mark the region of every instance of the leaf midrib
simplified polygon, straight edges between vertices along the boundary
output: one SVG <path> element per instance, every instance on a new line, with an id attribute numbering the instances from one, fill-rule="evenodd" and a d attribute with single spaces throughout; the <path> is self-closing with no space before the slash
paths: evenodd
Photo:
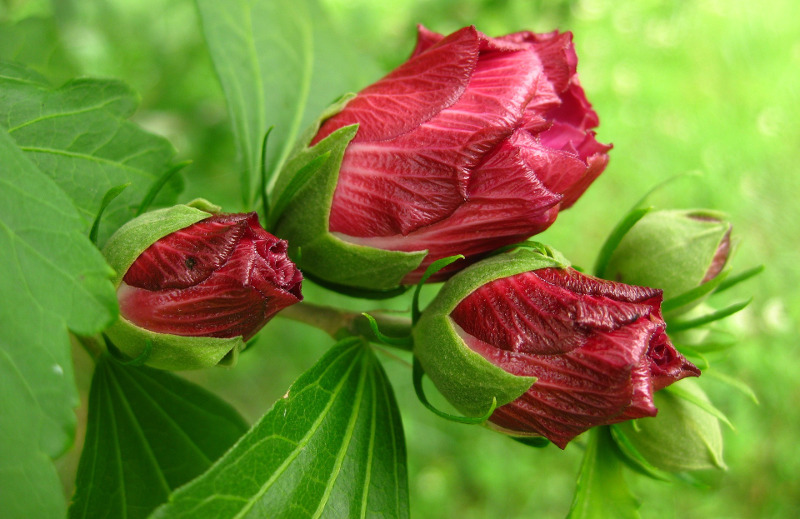
<path id="1" fill-rule="evenodd" d="M 300 454 L 305 446 L 309 443 L 321 425 L 331 408 L 342 388 L 349 379 L 349 375 L 355 368 L 356 362 L 353 362 L 342 377 L 339 383 L 331 393 L 331 396 L 325 407 L 311 426 L 306 434 L 297 444 L 296 448 L 288 455 L 283 463 L 276 469 L 268 480 L 251 498 L 243 509 L 231 519 L 241 519 L 248 513 L 259 499 L 265 494 L 278 478 Z M 318 385 L 319 381 L 323 379 L 328 370 L 326 369 L 314 383 L 307 386 L 304 389 L 312 387 L 312 385 Z M 364 348 L 359 342 L 353 344 L 353 347 L 360 348 Z M 331 361 L 330 367 L 334 366 L 339 359 Z M 350 352 L 348 350 L 344 350 L 339 358 Z M 362 350 L 362 363 L 364 354 Z"/>

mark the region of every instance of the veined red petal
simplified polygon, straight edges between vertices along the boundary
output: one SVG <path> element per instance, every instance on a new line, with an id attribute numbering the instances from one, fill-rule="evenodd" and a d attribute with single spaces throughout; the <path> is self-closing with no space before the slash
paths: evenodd
<path id="1" fill-rule="evenodd" d="M 536 383 L 518 399 L 497 409 L 490 419 L 496 426 L 513 433 L 542 435 L 563 448 L 572 438 L 592 427 L 655 414 L 652 396 L 654 391 L 684 377 L 698 375 L 699 371 L 669 344 L 660 310 L 662 295 L 660 290 L 605 281 L 578 273 L 573 269 L 546 268 L 492 281 L 474 291 L 457 305 L 450 315 L 456 330 L 467 346 L 506 371 L 516 375 L 537 377 Z"/>
<path id="2" fill-rule="evenodd" d="M 548 190 L 523 160 L 519 150 L 508 142 L 504 142 L 474 171 L 469 183 L 467 200 L 446 220 L 417 230 L 405 236 L 399 235 L 371 238 L 340 237 L 354 243 L 389 250 L 417 251 L 427 249 L 429 253 L 419 268 L 407 275 L 403 282 L 407 284 L 416 282 L 430 263 L 439 258 L 461 253 L 475 260 L 479 255 L 499 247 L 520 241 L 535 233 L 543 231 L 555 220 L 561 196 Z M 452 271 L 446 269 L 438 274 L 439 278 L 447 277 Z"/>
<path id="3" fill-rule="evenodd" d="M 459 101 L 413 131 L 394 139 L 380 142 L 353 142 L 347 148 L 341 168 L 330 217 L 330 230 L 356 237 L 404 235 L 447 218 L 462 204 L 467 196 L 467 184 L 473 169 L 483 161 L 485 156 L 512 132 L 533 92 L 534 80 L 540 69 L 537 58 L 530 51 L 514 52 L 490 52 L 482 54 L 468 87 Z"/>
<path id="4" fill-rule="evenodd" d="M 425 52 L 415 56 L 380 80 L 364 89 L 337 114 L 326 121 L 311 143 L 315 144 L 339 128 L 356 123 L 361 124 L 353 142 L 378 141 L 394 138 L 411 130 L 434 117 L 442 110 L 454 104 L 462 95 L 477 64 L 479 51 L 479 36 L 474 27 L 465 27 L 430 47 Z"/>
<path id="5" fill-rule="evenodd" d="M 257 214 L 216 215 L 162 238 L 148 248 L 134 264 L 137 268 L 129 271 L 118 290 L 121 315 L 139 327 L 155 332 L 186 336 L 229 337 L 243 336 L 244 340 L 249 339 L 278 311 L 301 300 L 301 273 L 287 256 L 287 244 L 268 233 L 259 225 Z"/>
<path id="6" fill-rule="evenodd" d="M 239 241 L 247 231 L 247 214 L 234 214 L 219 218 L 208 219 L 173 233 L 157 241 L 142 253 L 134 262 L 125 274 L 124 280 L 128 285 L 151 290 L 189 287 L 205 279 L 228 259 Z"/>

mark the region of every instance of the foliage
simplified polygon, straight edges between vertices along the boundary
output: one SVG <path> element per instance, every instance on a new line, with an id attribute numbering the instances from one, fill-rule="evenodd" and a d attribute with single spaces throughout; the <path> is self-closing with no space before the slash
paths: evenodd
<path id="1" fill-rule="evenodd" d="M 109 270 L 87 236 L 108 189 L 132 182 L 109 206 L 101 220 L 99 243 L 133 215 L 153 182 L 173 166 L 176 159 L 194 159 L 181 182 L 177 176 L 159 193 L 155 207 L 214 193 L 214 200 L 230 211 L 260 208 L 257 189 L 263 132 L 275 125 L 266 155 L 269 175 L 287 158 L 292 141 L 336 96 L 364 85 L 401 60 L 412 44 L 413 23 L 422 22 L 443 33 L 473 22 L 490 35 L 524 29 L 546 31 L 558 27 L 575 31 L 582 81 L 601 116 L 600 131 L 616 144 L 610 168 L 584 198 L 540 238 L 561 250 L 578 265 L 591 266 L 605 237 L 644 190 L 673 175 L 702 169 L 703 179 L 681 179 L 655 196 L 686 207 L 707 206 L 730 212 L 736 235 L 745 236 L 736 261 L 740 267 L 765 263 L 770 268 L 749 287 L 754 303 L 715 330 L 735 334 L 741 347 L 692 349 L 712 366 L 703 376 L 703 389 L 738 429 L 722 430 L 728 474 L 700 473 L 696 486 L 637 478 L 627 468 L 599 461 L 617 441 L 603 429 L 563 452 L 520 446 L 490 431 L 443 422 L 414 401 L 409 369 L 400 361 L 378 362 L 369 346 L 353 343 L 336 345 L 341 365 L 327 374 L 320 373 L 327 338 L 296 323 L 274 322 L 242 356 L 239 367 L 185 375 L 236 405 L 251 423 L 265 416 L 210 472 L 175 494 L 159 514 L 193 500 L 229 464 L 242 472 L 241 444 L 268 436 L 282 406 L 296 405 L 298 388 L 319 391 L 312 380 L 350 376 L 374 412 L 343 412 L 345 429 L 369 432 L 369 417 L 393 414 L 392 393 L 396 393 L 408 442 L 408 494 L 416 517 L 545 517 L 566 515 L 578 469 L 581 481 L 571 515 L 586 518 L 590 492 L 615 492 L 614 506 L 634 503 L 630 495 L 640 497 L 642 517 L 792 517 L 800 459 L 794 453 L 794 430 L 800 418 L 789 395 L 798 390 L 792 353 L 800 307 L 785 291 L 800 282 L 796 254 L 785 247 L 800 240 L 795 196 L 798 131 L 797 47 L 793 39 L 799 28 L 789 1 L 670 4 L 661 3 L 482 1 L 395 2 L 390 10 L 379 2 L 331 0 L 317 2 L 165 2 L 161 0 L 53 3 L 20 0 L 0 6 L 0 58 L 18 62 L 4 66 L 0 84 L 0 266 L 0 294 L 0 502 L 6 517 L 63 517 L 81 450 L 73 413 L 88 373 L 73 373 L 68 334 L 96 335 L 114 319 L 116 312 Z M 227 418 L 187 414 L 183 431 L 198 420 L 229 424 L 226 432 L 186 468 L 150 463 L 150 476 L 181 472 L 165 484 L 130 487 L 158 489 L 139 510 L 140 517 L 165 500 L 168 492 L 208 468 L 243 431 L 243 423 L 221 402 L 180 378 L 120 364 L 103 356 L 95 369 L 94 386 L 130 386 L 123 392 L 101 392 L 117 406 L 144 406 L 155 418 L 169 405 L 153 384 L 176 384 L 176 400 L 200 398 Z M 123 418 L 103 415 L 93 389 L 84 454 L 113 465 L 93 427 Z M 316 301 L 360 311 L 374 304 L 331 294 L 307 283 L 306 295 Z M 331 483 L 331 504 L 340 493 L 331 467 L 346 467 L 350 451 L 334 451 L 317 479 Z M 71 514 L 90 501 L 83 464 Z M 144 435 L 119 436 L 139 450 L 164 429 L 154 426 Z M 753 386 L 760 408 L 729 388 Z M 280 398 L 299 373 L 316 366 L 295 382 L 288 402 Z M 387 301 L 373 305 L 403 309 L 408 301 Z M 305 504 L 311 512 L 325 510 L 320 499 Z M 292 481 L 277 477 L 276 488 L 290 489 Z M 723 309 L 722 296 L 711 295 L 710 304 Z M 264 467 L 259 486 L 275 474 Z M 247 497 L 255 511 L 263 502 Z M 371 504 L 372 491 L 358 494 Z M 52 465 L 75 442 L 76 448 Z M 329 405 L 345 405 L 331 396 Z M 398 503 L 398 516 L 409 512 Z M 86 76 L 120 79 L 73 79 Z"/>

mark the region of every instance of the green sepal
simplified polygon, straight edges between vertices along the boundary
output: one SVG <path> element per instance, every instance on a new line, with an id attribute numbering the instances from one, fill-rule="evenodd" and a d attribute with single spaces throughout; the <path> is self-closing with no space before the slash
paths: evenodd
<path id="1" fill-rule="evenodd" d="M 178 205 L 146 213 L 129 221 L 116 231 L 107 242 L 102 252 L 110 266 L 114 269 L 116 274 L 112 280 L 115 288 L 119 287 L 125 274 L 138 256 L 157 240 L 211 216 L 214 212 L 218 212 L 219 208 L 204 200 L 199 199 L 186 205 Z"/>
<path id="2" fill-rule="evenodd" d="M 566 268 L 570 263 L 558 252 L 547 250 L 550 254 L 531 248 L 519 248 L 514 251 L 490 257 L 467 268 L 451 278 L 425 310 L 413 330 L 414 352 L 428 376 L 446 399 L 466 416 L 482 416 L 496 398 L 498 407 L 513 401 L 528 390 L 535 382 L 537 378 L 514 375 L 493 364 L 467 346 L 460 336 L 450 314 L 461 301 L 479 287 L 494 280 L 547 267 Z"/>
<path id="3" fill-rule="evenodd" d="M 230 338 L 196 337 L 174 335 L 153 332 L 139 327 L 120 316 L 118 320 L 104 332 L 120 352 L 133 359 L 140 358 L 148 347 L 148 340 L 151 345 L 144 364 L 150 367 L 167 370 L 190 370 L 218 366 L 233 366 L 237 362 L 239 352 L 246 348 L 241 336 Z"/>
<path id="4" fill-rule="evenodd" d="M 658 411 L 658 416 L 650 418 L 643 418 L 615 425 L 615 432 L 624 435 L 625 439 L 653 466 L 662 470 L 676 472 L 717 468 L 726 469 L 722 456 L 723 442 L 719 419 L 704 406 L 696 405 L 698 401 L 711 405 L 706 395 L 695 381 L 688 379 L 678 382 L 682 395 L 680 396 L 673 391 L 659 391 L 654 396 L 654 401 Z M 686 399 L 683 394 L 691 394 L 692 400 Z"/>
<path id="5" fill-rule="evenodd" d="M 679 301 L 684 304 L 672 308 L 669 313 L 676 315 L 691 308 L 711 292 L 702 290 L 693 292 L 702 282 L 723 239 L 731 227 L 722 213 L 705 210 L 659 210 L 644 214 L 621 239 L 609 259 L 604 272 L 604 278 L 631 284 L 663 289 L 665 301 Z M 696 295 L 695 299 L 687 303 L 681 300 L 692 294 Z M 717 288 L 714 284 L 706 288 Z"/>
<path id="6" fill-rule="evenodd" d="M 417 268 L 428 251 L 407 252 L 391 251 L 359 245 L 329 231 L 329 216 L 340 168 L 346 147 L 356 134 L 358 125 L 350 125 L 339 129 L 313 147 L 299 150 L 284 166 L 274 190 L 279 200 L 292 180 L 304 167 L 324 154 L 329 154 L 327 160 L 321 161 L 318 169 L 297 191 L 276 220 L 275 233 L 288 241 L 290 245 L 289 254 L 302 270 L 333 284 L 378 291 L 390 290 L 399 286 L 404 276 Z M 302 255 L 297 258 L 297 249 L 302 249 Z"/>

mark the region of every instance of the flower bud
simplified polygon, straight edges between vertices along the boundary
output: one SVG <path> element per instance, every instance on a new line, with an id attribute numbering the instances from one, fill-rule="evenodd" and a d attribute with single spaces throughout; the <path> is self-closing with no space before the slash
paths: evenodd
<path id="1" fill-rule="evenodd" d="M 420 27 L 417 47 L 407 62 L 324 117 L 321 126 L 304 141 L 311 147 L 300 150 L 283 170 L 275 192 L 287 187 L 300 169 L 325 153 L 331 153 L 319 176 L 299 191 L 278 222 L 278 232 L 302 249 L 301 265 L 306 272 L 331 283 L 374 290 L 385 290 L 417 282 L 431 261 L 460 253 L 469 260 L 446 268 L 430 280 L 440 280 L 498 247 L 518 242 L 550 227 L 560 210 L 570 207 L 607 165 L 609 145 L 599 144 L 594 137 L 598 119 L 576 77 L 576 56 L 570 33 L 533 34 L 527 31 L 491 39 L 470 26 L 444 37 Z"/>
<path id="2" fill-rule="evenodd" d="M 665 300 L 671 299 L 715 278 L 721 273 L 731 252 L 730 225 L 720 213 L 701 210 L 661 210 L 648 213 L 626 233 L 610 258 L 604 277 L 627 283 L 663 289 Z M 699 299 L 680 309 L 684 311 L 699 303 Z"/>
<path id="3" fill-rule="evenodd" d="M 142 354 L 149 340 L 152 344 L 146 363 L 165 369 L 190 369 L 214 365 L 223 360 L 233 361 L 246 342 L 280 310 L 301 300 L 302 275 L 286 254 L 287 243 L 266 232 L 259 224 L 257 214 L 224 214 L 189 206 L 176 206 L 142 215 L 122 227 L 109 241 L 104 253 L 118 274 L 116 281 L 120 312 L 119 321 L 106 332 L 117 348 L 132 358 Z"/>
<path id="4" fill-rule="evenodd" d="M 484 413 L 495 396 L 499 405 L 490 418 L 493 427 L 516 436 L 543 436 L 562 448 L 574 437 L 592 427 L 657 414 L 652 393 L 686 376 L 698 376 L 699 370 L 674 349 L 667 336 L 660 309 L 661 291 L 602 280 L 583 274 L 567 266 L 563 258 L 522 249 L 478 263 L 451 278 L 424 313 L 414 329 L 415 351 L 424 369 L 443 395 L 464 413 L 474 416 Z"/>
<path id="5" fill-rule="evenodd" d="M 675 472 L 716 468 L 725 468 L 722 455 L 723 441 L 719 421 L 716 417 L 696 404 L 670 391 L 663 391 L 655 394 L 655 402 L 659 410 L 658 417 L 637 419 L 636 424 L 630 423 L 619 424 L 614 434 L 623 434 L 631 445 L 652 465 L 663 470 Z M 711 404 L 706 395 L 694 381 L 684 380 L 677 387 L 699 401 Z"/>

